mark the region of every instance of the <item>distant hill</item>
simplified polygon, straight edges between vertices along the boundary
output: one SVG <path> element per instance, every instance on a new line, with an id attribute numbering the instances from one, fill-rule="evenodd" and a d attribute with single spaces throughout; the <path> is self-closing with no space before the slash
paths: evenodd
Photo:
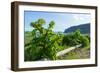
<path id="1" fill-rule="evenodd" d="M 85 23 L 87 24 L 83 24 L 75 26 L 70 27 L 67 29 L 65 29 L 64 33 L 69 33 L 73 32 L 78 29 L 80 29 L 81 33 L 86 34 L 90 34 L 90 23 Z"/>

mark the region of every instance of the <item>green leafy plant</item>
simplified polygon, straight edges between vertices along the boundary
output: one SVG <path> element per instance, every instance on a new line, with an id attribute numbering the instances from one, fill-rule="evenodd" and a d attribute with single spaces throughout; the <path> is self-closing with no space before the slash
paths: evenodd
<path id="1" fill-rule="evenodd" d="M 90 39 L 89 36 L 86 36 L 82 34 L 81 33 L 79 29 L 76 30 L 76 31 L 68 34 L 64 36 L 63 41 L 63 43 L 64 45 L 73 46 L 80 44 L 82 44 L 83 48 L 84 47 L 88 46 L 90 42 L 89 39 Z"/>
<path id="2" fill-rule="evenodd" d="M 59 33 L 55 33 L 53 30 L 53 28 L 55 24 L 55 22 L 53 21 L 50 22 L 48 28 L 44 28 L 43 25 L 47 24 L 46 23 L 44 19 L 38 19 L 37 21 L 33 22 L 31 22 L 31 27 L 32 25 L 33 29 L 31 33 L 32 33 L 32 38 L 31 42 L 26 44 L 27 45 L 24 45 L 29 47 L 25 49 L 25 61 L 30 61 L 39 60 L 44 58 L 52 60 L 56 60 L 58 58 L 56 56 L 57 50 L 61 48 L 61 43 L 63 36 L 63 35 Z"/>

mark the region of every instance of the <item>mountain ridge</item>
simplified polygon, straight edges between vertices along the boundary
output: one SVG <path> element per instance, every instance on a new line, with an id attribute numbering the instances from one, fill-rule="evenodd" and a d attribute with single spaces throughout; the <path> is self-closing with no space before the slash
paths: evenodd
<path id="1" fill-rule="evenodd" d="M 79 25 L 75 26 L 72 26 L 66 29 L 65 29 L 64 33 L 69 33 L 73 32 L 78 29 L 80 29 L 80 32 L 83 34 L 90 34 L 90 23 L 86 23 L 84 24 Z"/>

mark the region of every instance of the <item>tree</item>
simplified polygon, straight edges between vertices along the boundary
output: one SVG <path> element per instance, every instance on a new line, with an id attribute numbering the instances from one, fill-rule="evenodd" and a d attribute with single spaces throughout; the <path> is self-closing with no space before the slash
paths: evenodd
<path id="1" fill-rule="evenodd" d="M 62 34 L 56 33 L 52 30 L 55 24 L 54 20 L 53 22 L 52 20 L 49 24 L 49 27 L 47 29 L 42 26 L 46 24 L 46 23 L 44 19 L 38 19 L 37 21 L 33 22 L 31 22 L 31 26 L 34 28 L 31 33 L 32 33 L 33 38 L 30 43 L 26 44 L 26 46 L 30 46 L 26 49 L 25 50 L 25 60 L 34 61 L 34 60 L 38 60 L 44 58 L 51 59 L 52 60 L 56 60 L 57 59 L 56 54 L 58 49 L 60 49 L 61 45 L 60 44 L 62 40 L 63 36 Z"/>
<path id="2" fill-rule="evenodd" d="M 76 31 L 68 34 L 64 36 L 63 41 L 64 46 L 65 45 L 72 46 L 78 45 L 80 42 L 80 38 L 81 34 L 79 29 L 76 30 Z"/>
<path id="3" fill-rule="evenodd" d="M 63 43 L 64 45 L 73 46 L 80 44 L 82 44 L 83 47 L 85 47 L 89 45 L 89 35 L 88 37 L 82 34 L 81 33 L 79 29 L 76 30 L 76 31 L 68 34 L 64 36 L 63 41 Z"/>

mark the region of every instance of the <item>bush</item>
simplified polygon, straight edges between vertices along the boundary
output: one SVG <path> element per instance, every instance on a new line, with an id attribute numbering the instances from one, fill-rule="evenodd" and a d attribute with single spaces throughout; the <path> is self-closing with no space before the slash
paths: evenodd
<path id="1" fill-rule="evenodd" d="M 68 34 L 64 36 L 63 41 L 64 46 L 65 45 L 74 46 L 80 44 L 81 40 L 80 42 L 80 37 L 81 35 L 80 30 L 76 30 L 76 31 Z"/>
<path id="2" fill-rule="evenodd" d="M 82 43 L 82 46 L 85 47 L 89 46 L 89 39 L 85 36 L 81 36 L 80 38 L 81 42 L 79 43 Z"/>
<path id="3" fill-rule="evenodd" d="M 76 30 L 76 31 L 68 34 L 64 36 L 63 41 L 63 45 L 74 46 L 80 44 L 82 44 L 83 47 L 85 47 L 89 45 L 89 36 L 86 36 L 82 34 L 81 33 L 79 29 Z"/>

